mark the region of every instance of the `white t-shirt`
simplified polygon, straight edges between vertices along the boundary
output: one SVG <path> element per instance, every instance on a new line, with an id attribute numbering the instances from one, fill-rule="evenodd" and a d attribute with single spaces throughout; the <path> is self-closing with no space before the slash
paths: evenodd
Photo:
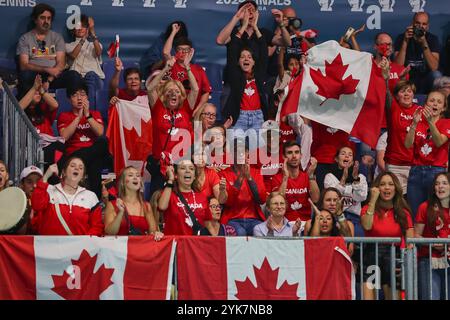
<path id="1" fill-rule="evenodd" d="M 101 68 L 102 58 L 96 56 L 95 51 L 94 42 L 85 41 L 80 51 L 80 52 L 75 60 L 71 59 L 68 54 L 72 52 L 78 43 L 80 42 L 81 38 L 77 38 L 74 42 L 66 43 L 66 52 L 68 59 L 67 59 L 70 66 L 70 70 L 78 71 L 84 78 L 87 72 L 92 71 L 96 73 L 101 79 L 105 79 L 105 74 Z M 100 44 L 101 48 L 103 46 Z"/>

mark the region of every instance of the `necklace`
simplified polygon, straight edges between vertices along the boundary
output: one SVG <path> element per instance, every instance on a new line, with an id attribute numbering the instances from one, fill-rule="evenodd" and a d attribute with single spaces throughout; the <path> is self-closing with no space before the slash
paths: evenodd
<path id="1" fill-rule="evenodd" d="M 182 202 L 181 207 L 185 215 L 185 222 L 188 226 L 192 228 L 193 226 L 193 222 L 189 214 L 186 209 L 184 204 Z M 193 210 L 191 207 L 191 209 L 195 214 L 195 209 L 197 208 L 197 204 L 196 200 L 195 193 L 192 189 L 191 191 L 193 200 Z M 186 199 L 186 201 L 189 206 L 189 203 Z M 180 201 L 182 200 L 178 197 Z M 181 190 L 180 193 L 181 195 Z"/>

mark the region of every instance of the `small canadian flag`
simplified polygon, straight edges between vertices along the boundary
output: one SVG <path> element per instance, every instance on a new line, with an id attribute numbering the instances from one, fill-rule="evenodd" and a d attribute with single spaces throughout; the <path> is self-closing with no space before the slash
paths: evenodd
<path id="1" fill-rule="evenodd" d="M 108 50 L 108 54 L 109 58 L 113 58 L 115 55 L 115 57 L 119 57 L 120 39 L 119 35 L 117 34 L 116 33 L 115 40 L 115 41 L 111 43 Z"/>

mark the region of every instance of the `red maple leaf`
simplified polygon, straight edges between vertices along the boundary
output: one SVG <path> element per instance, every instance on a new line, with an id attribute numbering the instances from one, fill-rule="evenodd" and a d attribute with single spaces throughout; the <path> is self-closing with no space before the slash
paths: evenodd
<path id="1" fill-rule="evenodd" d="M 324 75 L 320 69 L 315 70 L 311 68 L 310 74 L 313 81 L 319 88 L 316 93 L 326 99 L 319 105 L 321 105 L 329 98 L 339 100 L 340 95 L 345 94 L 352 94 L 356 92 L 356 88 L 360 80 L 354 80 L 350 74 L 346 79 L 342 79 L 349 65 L 343 65 L 341 54 L 339 53 L 334 59 L 332 63 L 325 61 L 325 70 L 326 74 Z"/>
<path id="2" fill-rule="evenodd" d="M 129 160 L 145 161 L 152 148 L 152 128 L 150 124 L 150 119 L 147 123 L 141 118 L 141 136 L 139 136 L 137 132 L 133 126 L 130 131 L 124 127 L 124 132 L 126 147 L 130 155 Z"/>
<path id="3" fill-rule="evenodd" d="M 51 290 L 67 300 L 99 300 L 100 294 L 103 292 L 112 284 L 111 277 L 114 271 L 114 268 L 106 268 L 103 263 L 97 271 L 98 272 L 93 273 L 97 259 L 97 255 L 91 257 L 87 251 L 83 250 L 78 260 L 72 260 L 72 266 L 80 272 L 75 272 L 75 279 L 65 270 L 62 275 L 52 275 L 54 286 Z M 76 279 L 79 275 L 80 279 Z"/>
<path id="4" fill-rule="evenodd" d="M 238 293 L 234 296 L 240 300 L 268 300 L 272 299 L 281 300 L 298 300 L 297 291 L 298 283 L 290 285 L 285 280 L 282 284 L 279 289 L 276 288 L 278 279 L 279 268 L 272 270 L 272 269 L 266 257 L 259 269 L 253 265 L 256 281 L 256 288 L 248 277 L 243 281 L 235 281 Z"/>

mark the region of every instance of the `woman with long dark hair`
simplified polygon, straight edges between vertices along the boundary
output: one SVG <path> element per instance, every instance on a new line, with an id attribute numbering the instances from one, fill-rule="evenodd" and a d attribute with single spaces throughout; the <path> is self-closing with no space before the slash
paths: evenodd
<path id="1" fill-rule="evenodd" d="M 19 104 L 34 126 L 41 138 L 45 143 L 44 151 L 45 171 L 49 165 L 55 162 L 55 151 L 57 150 L 63 152 L 65 147 L 63 141 L 52 141 L 54 136 L 52 125 L 56 118 L 58 106 L 58 103 L 53 96 L 47 92 L 48 87 L 48 83 L 43 83 L 40 75 L 37 75 L 34 82 L 33 86 L 28 90 L 24 96 L 20 98 Z"/>
<path id="2" fill-rule="evenodd" d="M 450 177 L 449 173 L 438 173 L 433 180 L 432 190 L 427 201 L 422 203 L 419 207 L 416 217 L 415 228 L 415 236 L 419 238 L 448 238 L 450 234 L 450 217 L 449 213 L 450 195 Z M 419 299 L 437 300 L 441 299 L 445 299 L 445 277 L 446 270 L 449 266 L 448 261 L 448 255 L 443 244 L 432 244 L 431 261 L 428 244 L 421 247 L 418 253 L 419 261 L 418 269 L 419 277 Z M 447 277 L 447 288 L 450 288 L 450 277 Z M 430 276 L 431 278 L 431 289 L 430 286 Z"/>
<path id="3" fill-rule="evenodd" d="M 384 172 L 374 180 L 369 203 L 361 209 L 361 223 L 367 237 L 400 237 L 402 241 L 399 248 L 405 248 L 405 239 L 414 237 L 413 225 L 411 215 L 411 210 L 408 205 L 402 194 L 402 187 L 399 180 L 395 174 L 390 172 Z M 391 271 L 390 264 L 390 246 L 381 244 L 378 248 L 378 266 L 381 270 L 381 281 L 386 299 L 392 299 L 390 284 L 390 276 Z M 363 276 L 364 283 L 363 296 L 365 300 L 373 300 L 375 296 L 373 284 L 368 282 L 369 277 L 373 275 L 368 266 L 376 265 L 375 261 L 375 246 L 366 246 L 364 252 L 365 256 L 364 261 L 365 268 Z M 401 251 L 396 250 L 397 254 Z"/>
<path id="4" fill-rule="evenodd" d="M 435 175 L 440 172 L 446 172 L 448 167 L 449 144 L 450 130 L 450 120 L 447 119 L 446 111 L 447 107 L 445 94 L 439 91 L 433 91 L 428 94 L 424 109 L 414 111 L 413 120 L 405 140 L 405 144 L 406 148 L 412 148 L 414 162 L 409 174 L 408 181 L 408 202 L 411 206 L 413 217 L 415 215 L 420 204 L 426 200 L 432 186 L 432 180 Z"/>
<path id="5" fill-rule="evenodd" d="M 207 199 L 204 194 L 194 189 L 195 175 L 195 166 L 191 160 L 183 160 L 174 166 L 167 167 L 167 179 L 160 197 L 158 201 L 158 209 L 163 213 L 164 221 L 164 233 L 167 235 L 198 235 L 202 227 L 207 227 L 208 223 L 212 218 Z"/>
<path id="6" fill-rule="evenodd" d="M 354 155 L 353 151 L 350 147 L 344 146 L 337 151 L 335 159 L 337 163 L 332 167 L 330 172 L 325 176 L 324 184 L 324 188 L 333 187 L 339 190 L 342 195 L 343 210 L 346 218 L 352 221 L 352 222 L 355 227 L 355 234 L 358 238 L 364 236 L 364 232 L 361 226 L 360 219 L 361 203 L 367 199 L 368 187 L 366 179 L 364 175 L 359 173 L 359 165 L 358 161 L 354 161 Z"/>

